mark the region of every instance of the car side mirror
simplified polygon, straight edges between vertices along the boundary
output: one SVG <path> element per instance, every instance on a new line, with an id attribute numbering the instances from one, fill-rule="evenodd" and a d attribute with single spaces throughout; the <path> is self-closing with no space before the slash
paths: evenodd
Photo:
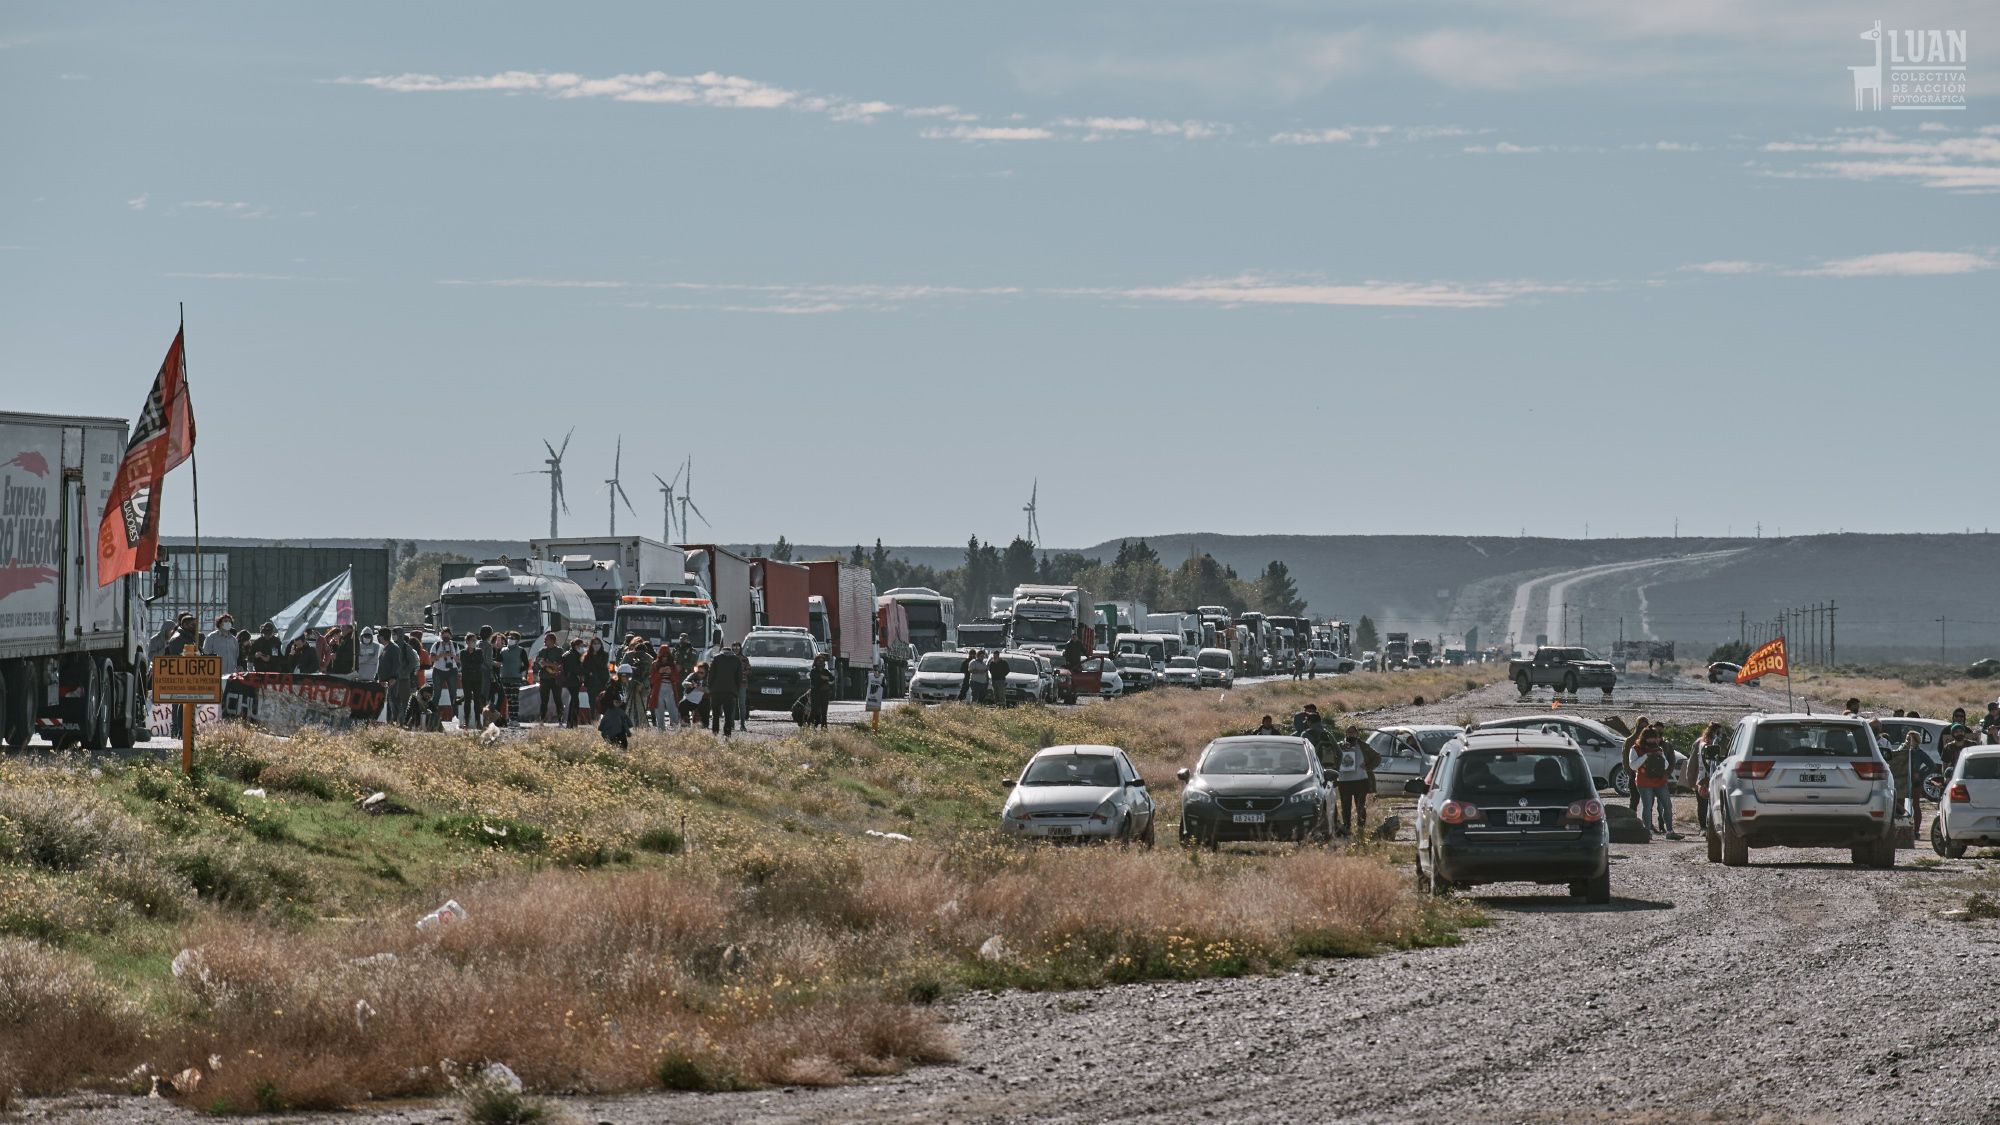
<path id="1" fill-rule="evenodd" d="M 152 593 L 150 598 L 145 600 L 154 600 L 164 597 L 169 593 L 171 572 L 169 565 L 165 560 L 157 561 L 152 570 Z"/>
<path id="2" fill-rule="evenodd" d="M 1146 788 L 1146 781 L 1142 778 L 1134 778 L 1127 781 L 1128 786 L 1141 789 Z"/>
<path id="3" fill-rule="evenodd" d="M 1429 790 L 1429 786 L 1422 779 L 1412 779 L 1405 782 L 1404 791 L 1407 795 L 1418 796 L 1426 794 Z"/>
<path id="4" fill-rule="evenodd" d="M 1177 778 L 1185 784 L 1190 778 L 1190 771 L 1186 768 L 1182 768 L 1176 771 Z"/>
<path id="5" fill-rule="evenodd" d="M 1012 778 L 1005 778 L 1001 783 L 1004 788 L 1013 788 L 1016 784 L 1016 780 Z"/>

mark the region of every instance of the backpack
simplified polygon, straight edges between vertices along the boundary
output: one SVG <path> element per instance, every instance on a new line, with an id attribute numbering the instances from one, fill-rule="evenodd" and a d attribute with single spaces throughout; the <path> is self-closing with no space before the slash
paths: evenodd
<path id="1" fill-rule="evenodd" d="M 1643 755 L 1636 771 L 1639 783 L 1642 787 L 1653 788 L 1666 785 L 1668 770 L 1665 751 L 1652 751 Z"/>

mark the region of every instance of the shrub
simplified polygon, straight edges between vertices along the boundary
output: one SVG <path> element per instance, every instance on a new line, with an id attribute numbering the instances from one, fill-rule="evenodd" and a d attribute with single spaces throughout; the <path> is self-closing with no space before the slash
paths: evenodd
<path id="1" fill-rule="evenodd" d="M 90 864 L 100 856 L 121 854 L 137 850 L 145 839 L 141 826 L 121 809 L 85 791 L 66 788 L 23 786 L 0 788 L 0 820 L 8 821 L 11 850 L 27 862 L 53 870 L 74 870 Z"/>
<path id="2" fill-rule="evenodd" d="M 129 1069 L 147 1028 L 139 1012 L 99 978 L 86 961 L 30 941 L 0 937 L 0 1090 L 33 1095 L 57 1093 L 84 1079 L 122 1073 Z"/>

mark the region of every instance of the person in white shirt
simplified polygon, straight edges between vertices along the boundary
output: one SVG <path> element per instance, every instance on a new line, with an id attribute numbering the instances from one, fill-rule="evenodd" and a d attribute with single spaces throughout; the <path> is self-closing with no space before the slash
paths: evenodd
<path id="1" fill-rule="evenodd" d="M 439 638 L 432 643 L 429 650 L 433 660 L 431 667 L 431 681 L 437 690 L 440 707 L 447 706 L 456 707 L 461 698 L 460 647 L 448 626 L 440 630 Z"/>
<path id="2" fill-rule="evenodd" d="M 241 661 L 241 647 L 237 638 L 232 617 L 226 612 L 215 619 L 215 629 L 203 641 L 201 649 L 203 654 L 219 657 L 221 661 L 221 673 L 225 676 L 238 672 Z"/>

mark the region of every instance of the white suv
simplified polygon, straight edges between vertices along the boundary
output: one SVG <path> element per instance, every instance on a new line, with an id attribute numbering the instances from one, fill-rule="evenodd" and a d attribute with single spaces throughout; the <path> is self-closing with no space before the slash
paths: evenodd
<path id="1" fill-rule="evenodd" d="M 1746 866 L 1751 847 L 1849 847 L 1853 863 L 1882 868 L 1894 867 L 1893 784 L 1872 732 L 1863 720 L 1840 716 L 1783 714 L 1749 716 L 1739 721 L 1729 753 L 1711 777 L 1708 860 L 1731 866 Z"/>

